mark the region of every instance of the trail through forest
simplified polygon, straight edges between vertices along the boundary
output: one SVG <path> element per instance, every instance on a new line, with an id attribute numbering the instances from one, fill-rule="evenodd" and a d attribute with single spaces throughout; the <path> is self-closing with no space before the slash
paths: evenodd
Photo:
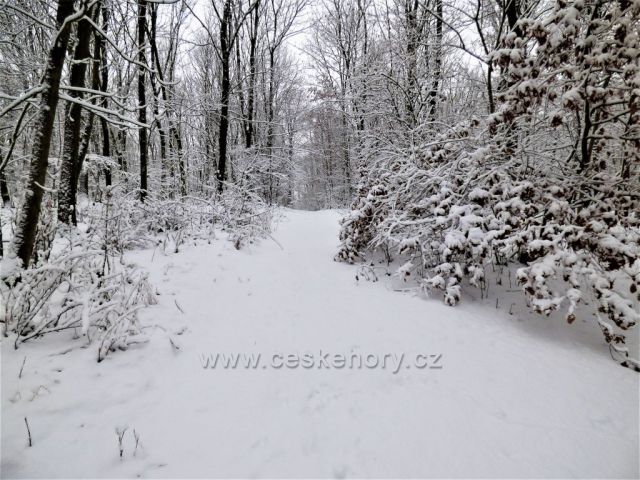
<path id="1" fill-rule="evenodd" d="M 336 251 L 339 213 L 332 211 L 309 212 L 286 210 L 271 238 L 237 252 L 229 241 L 216 240 L 210 245 L 184 245 L 178 254 L 147 250 L 130 253 L 126 257 L 146 267 L 160 303 L 140 312 L 150 341 L 124 352 L 115 352 L 96 366 L 94 346 L 65 332 L 14 349 L 8 342 L 2 342 L 2 476 L 35 477 L 53 474 L 66 477 L 411 477 L 638 477 L 638 375 L 608 359 L 603 339 L 593 325 L 572 325 L 495 306 L 495 298 L 484 303 L 468 300 L 455 308 L 395 290 L 393 281 L 356 281 L 357 267 L 331 261 Z M 235 369 L 221 366 L 233 354 L 242 354 Z M 247 359 L 258 362 L 256 368 L 244 366 Z M 29 448 L 26 417 L 33 445 Z"/>

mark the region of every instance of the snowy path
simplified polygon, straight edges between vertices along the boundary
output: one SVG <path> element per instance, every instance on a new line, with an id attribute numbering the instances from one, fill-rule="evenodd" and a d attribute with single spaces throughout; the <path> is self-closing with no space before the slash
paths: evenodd
<path id="1" fill-rule="evenodd" d="M 68 338 L 49 339 L 14 351 L 8 341 L 2 344 L 2 477 L 54 477 L 212 477 L 294 476 L 299 477 L 587 477 L 638 477 L 638 375 L 609 361 L 596 331 L 542 319 L 520 319 L 501 310 L 467 302 L 455 308 L 392 291 L 382 282 L 356 284 L 354 267 L 331 261 L 337 242 L 337 212 L 289 212 L 273 234 L 283 249 L 269 239 L 240 253 L 222 239 L 209 246 L 185 247 L 180 254 L 166 256 L 148 251 L 130 255 L 150 268 L 161 302 L 143 313 L 145 323 L 158 322 L 168 330 L 153 329 L 150 344 L 110 356 L 101 364 L 94 364 L 95 346 L 68 350 Z M 273 353 L 311 353 L 317 356 L 320 350 L 334 354 L 442 354 L 442 369 L 401 368 L 395 375 L 388 369 L 202 369 L 201 353 L 262 353 L 266 362 Z M 124 439 L 124 459 L 119 459 L 115 427 L 129 427 Z M 30 423 L 34 446 L 27 448 L 24 416 Z M 173 349 L 167 336 L 186 327 L 185 334 L 171 336 L 181 349 Z M 141 439 L 134 457 L 134 429 Z M 16 378 L 26 354 L 23 378 Z"/>

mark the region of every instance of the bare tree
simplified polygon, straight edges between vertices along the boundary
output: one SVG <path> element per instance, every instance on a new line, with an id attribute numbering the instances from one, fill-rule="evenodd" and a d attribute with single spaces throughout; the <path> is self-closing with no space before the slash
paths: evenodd
<path id="1" fill-rule="evenodd" d="M 24 201 L 17 222 L 17 227 L 13 240 L 13 250 L 25 268 L 29 265 L 35 244 L 36 233 L 41 207 L 47 169 L 50 144 L 58 100 L 58 95 L 64 62 L 73 22 L 85 15 L 85 10 L 74 11 L 74 0 L 58 0 L 56 16 L 56 34 L 49 52 L 45 69 L 39 89 L 40 97 L 37 116 L 34 123 L 37 134 L 34 139 L 33 149 L 27 181 L 25 188 Z"/>
<path id="2" fill-rule="evenodd" d="M 138 102 L 138 120 L 140 124 L 138 129 L 139 141 L 140 187 L 140 198 L 143 202 L 147 194 L 148 184 L 148 133 L 146 125 L 147 121 L 146 108 L 147 108 L 145 80 L 146 68 L 146 52 L 147 8 L 147 0 L 137 0 L 138 9 L 137 18 L 138 75 L 137 78 Z"/>
<path id="3" fill-rule="evenodd" d="M 230 121 L 229 116 L 231 85 L 231 59 L 236 39 L 246 19 L 257 6 L 256 0 L 249 3 L 248 8 L 244 10 L 242 0 L 224 0 L 221 6 L 214 0 L 211 5 L 218 23 L 219 32 L 216 52 L 221 66 L 220 85 L 220 95 L 219 99 L 220 107 L 218 141 L 218 158 L 216 171 L 217 187 L 218 192 L 222 193 L 227 177 L 227 158 L 229 125 Z M 214 37 L 207 28 L 209 39 Z"/>
<path id="4" fill-rule="evenodd" d="M 64 120 L 64 141 L 63 152 L 60 164 L 60 177 L 58 191 L 58 220 L 63 223 L 72 224 L 77 224 L 76 209 L 76 194 L 79 163 L 79 151 L 81 138 L 82 118 L 82 105 L 78 102 L 67 102 Z M 90 43 L 92 28 L 88 19 L 81 19 L 77 25 L 77 40 L 70 72 L 69 84 L 71 97 L 80 100 L 84 98 L 85 79 L 88 62 L 91 55 Z M 86 13 L 90 16 L 98 8 L 95 6 Z"/>

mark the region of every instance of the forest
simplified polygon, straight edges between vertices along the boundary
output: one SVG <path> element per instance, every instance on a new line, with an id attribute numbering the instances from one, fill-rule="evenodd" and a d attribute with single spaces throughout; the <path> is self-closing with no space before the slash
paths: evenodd
<path id="1" fill-rule="evenodd" d="M 639 474 L 640 270 L 640 0 L 0 0 L 0 316 L 2 368 L 2 468 L 8 478 L 120 477 L 378 477 L 567 477 L 636 478 Z M 404 427 L 403 441 L 390 441 Z"/>

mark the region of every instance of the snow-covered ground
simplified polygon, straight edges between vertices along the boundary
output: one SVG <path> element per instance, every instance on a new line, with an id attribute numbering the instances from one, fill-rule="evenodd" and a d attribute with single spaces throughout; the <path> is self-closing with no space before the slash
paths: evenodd
<path id="1" fill-rule="evenodd" d="M 223 239 L 210 245 L 186 246 L 176 255 L 142 250 L 128 256 L 148 268 L 159 295 L 159 304 L 140 312 L 152 341 L 128 351 L 111 354 L 102 364 L 95 363 L 96 347 L 65 333 L 22 346 L 15 352 L 10 341 L 2 341 L 2 477 L 612 477 L 638 477 L 638 375 L 611 361 L 597 328 L 587 323 L 568 324 L 495 307 L 495 297 L 482 304 L 466 300 L 456 308 L 394 291 L 388 282 L 356 282 L 356 267 L 331 261 L 337 244 L 338 212 L 287 212 L 273 236 L 240 252 Z M 262 354 L 260 368 L 203 368 L 203 354 Z M 362 356 L 369 366 L 387 354 L 386 368 L 338 368 L 333 356 Z M 313 368 L 274 368 L 290 355 L 313 355 Z M 437 368 L 416 368 L 417 354 L 436 356 L 425 358 Z M 125 429 L 121 459 L 116 429 Z M 33 446 L 28 448 L 25 416 L 30 428 Z M 329 355 L 330 369 L 320 355 Z M 401 354 L 405 355 L 401 368 L 396 367 Z"/>

